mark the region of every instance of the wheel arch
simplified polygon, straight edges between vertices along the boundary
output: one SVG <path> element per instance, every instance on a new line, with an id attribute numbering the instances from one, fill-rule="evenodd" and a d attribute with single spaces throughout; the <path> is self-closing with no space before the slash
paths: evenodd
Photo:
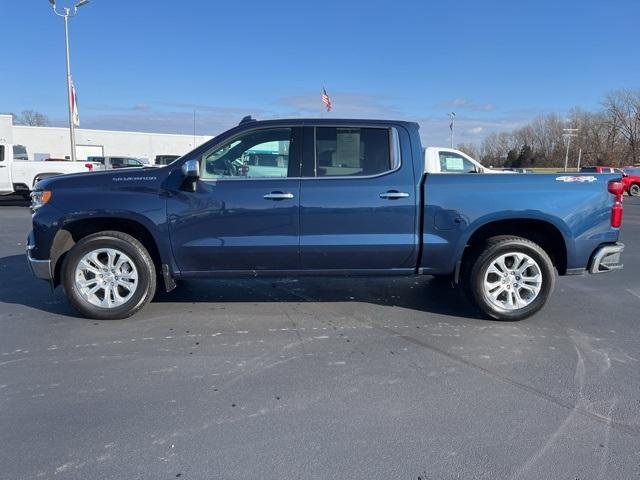
<path id="1" fill-rule="evenodd" d="M 79 240 L 87 236 L 102 231 L 117 231 L 128 234 L 140 241 L 149 253 L 158 273 L 162 272 L 163 261 L 159 246 L 151 232 L 143 223 L 131 219 L 107 217 L 100 217 L 96 218 L 84 218 L 68 222 L 55 234 L 51 249 L 50 258 L 52 263 L 53 279 L 54 286 L 60 285 L 61 269 L 65 256 Z"/>
<path id="2" fill-rule="evenodd" d="M 62 175 L 64 173 L 56 172 L 44 172 L 42 173 L 37 173 L 34 177 L 32 182 L 31 183 L 31 187 L 35 187 L 36 183 L 40 180 L 49 177 Z"/>
<path id="3" fill-rule="evenodd" d="M 516 219 L 503 219 L 490 221 L 479 226 L 470 234 L 462 248 L 462 253 L 457 271 L 464 269 L 466 263 L 489 238 L 501 236 L 518 236 L 532 241 L 538 244 L 550 257 L 559 274 L 563 275 L 567 272 L 568 256 L 568 246 L 562 231 L 555 225 L 549 221 L 535 218 L 518 218 Z"/>

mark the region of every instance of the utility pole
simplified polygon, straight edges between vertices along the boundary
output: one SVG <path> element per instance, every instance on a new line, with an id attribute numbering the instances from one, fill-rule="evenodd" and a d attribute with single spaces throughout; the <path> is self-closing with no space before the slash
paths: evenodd
<path id="1" fill-rule="evenodd" d="M 580 170 L 581 164 L 582 148 L 579 149 L 578 161 L 577 168 L 579 172 Z"/>
<path id="2" fill-rule="evenodd" d="M 63 14 L 56 9 L 56 0 L 49 0 L 54 12 L 56 15 L 64 18 L 65 40 L 66 59 L 68 104 L 69 116 L 70 141 L 71 147 L 71 160 L 76 162 L 75 135 L 75 131 L 73 99 L 72 82 L 70 62 L 69 35 L 68 30 L 68 18 L 76 15 L 78 8 L 87 4 L 90 0 L 81 0 L 74 5 L 72 9 L 68 7 L 63 7 Z"/>
<path id="3" fill-rule="evenodd" d="M 568 166 L 568 159 L 571 140 L 572 137 L 577 137 L 577 132 L 579 131 L 578 129 L 570 128 L 563 128 L 564 134 L 563 132 L 563 136 L 566 140 L 567 138 L 567 143 L 566 154 L 565 159 L 564 172 L 567 172 Z"/>
<path id="4" fill-rule="evenodd" d="M 449 115 L 450 121 L 450 126 L 449 124 L 450 130 L 450 147 L 453 148 L 455 120 L 456 115 L 455 112 L 451 112 L 447 115 Z"/>

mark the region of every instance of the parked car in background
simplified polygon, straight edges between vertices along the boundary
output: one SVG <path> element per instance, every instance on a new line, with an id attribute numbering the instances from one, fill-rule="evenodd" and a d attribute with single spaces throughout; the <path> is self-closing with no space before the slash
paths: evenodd
<path id="1" fill-rule="evenodd" d="M 28 161 L 25 147 L 20 145 L 0 144 L 0 195 L 16 193 L 27 197 L 38 181 L 44 178 L 68 173 L 87 172 L 97 169 L 100 165 L 90 162 L 76 162 L 55 160 L 46 162 L 38 161 Z"/>
<path id="2" fill-rule="evenodd" d="M 155 158 L 155 165 L 167 165 L 171 163 L 180 157 L 179 155 L 157 155 Z"/>
<path id="3" fill-rule="evenodd" d="M 508 171 L 491 169 L 484 166 L 474 159 L 466 154 L 456 149 L 439 147 L 426 147 L 423 152 L 424 156 L 425 173 L 513 173 Z"/>
<path id="4" fill-rule="evenodd" d="M 604 166 L 583 166 L 585 167 L 581 167 L 580 172 L 583 173 L 616 173 L 616 170 L 620 170 L 614 167 Z"/>
<path id="5" fill-rule="evenodd" d="M 140 168 L 146 166 L 141 160 L 129 157 L 115 157 L 109 156 L 101 157 L 95 156 L 93 157 L 89 157 L 92 161 L 100 163 L 102 167 L 101 169 L 106 170 L 126 168 Z"/>
<path id="6" fill-rule="evenodd" d="M 158 284 L 171 291 L 182 278 L 243 276 L 350 275 L 355 276 L 436 275 L 462 285 L 470 300 L 485 314 L 499 320 L 518 320 L 533 315 L 545 305 L 555 287 L 556 275 L 606 272 L 622 268 L 621 256 L 624 246 L 618 242 L 622 216 L 623 186 L 618 175 L 495 175 L 426 173 L 418 123 L 380 120 L 329 119 L 249 120 L 211 140 L 169 165 L 157 168 L 51 178 L 40 182 L 33 198 L 33 228 L 27 240 L 28 259 L 35 276 L 48 280 L 54 287 L 62 284 L 68 300 L 85 316 L 98 319 L 125 318 L 140 310 L 154 295 Z M 467 168 L 463 156 L 444 164 L 447 170 L 477 172 L 477 165 Z"/>
<path id="7" fill-rule="evenodd" d="M 580 169 L 581 173 L 618 173 L 623 175 L 622 181 L 627 193 L 632 196 L 640 196 L 640 168 L 632 167 L 619 168 L 606 166 L 587 166 Z"/>
<path id="8" fill-rule="evenodd" d="M 640 196 L 640 167 L 627 167 L 621 170 L 628 176 L 623 179 L 627 186 L 627 190 L 629 194 L 636 197 Z"/>

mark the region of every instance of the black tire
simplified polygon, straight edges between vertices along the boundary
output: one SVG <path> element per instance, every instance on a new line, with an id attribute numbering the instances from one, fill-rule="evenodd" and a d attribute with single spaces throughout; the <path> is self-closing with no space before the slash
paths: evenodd
<path id="1" fill-rule="evenodd" d="M 636 197 L 640 196 L 640 184 L 633 184 L 629 189 L 629 194 L 632 196 Z"/>
<path id="2" fill-rule="evenodd" d="M 156 273 L 153 261 L 145 247 L 135 238 L 127 234 L 116 231 L 103 231 L 88 236 L 80 240 L 66 255 L 61 270 L 63 288 L 69 301 L 83 316 L 94 319 L 103 320 L 121 319 L 129 317 L 136 313 L 154 297 L 156 289 Z M 118 307 L 105 308 L 94 305 L 85 300 L 79 292 L 74 278 L 76 266 L 84 255 L 99 248 L 113 248 L 121 251 L 133 261 L 138 272 L 138 285 L 130 299 Z"/>
<path id="3" fill-rule="evenodd" d="M 465 268 L 464 286 L 468 297 L 482 312 L 493 319 L 507 321 L 515 321 L 527 318 L 538 312 L 546 303 L 550 297 L 555 287 L 556 273 L 554 266 L 548 254 L 537 244 L 527 239 L 519 237 L 508 237 L 502 236 L 489 239 L 484 246 L 475 251 L 471 256 Z M 490 302 L 484 291 L 484 281 L 487 270 L 496 259 L 507 253 L 523 253 L 529 256 L 538 264 L 542 278 L 541 288 L 537 296 L 532 302 L 521 308 L 513 310 L 500 309 Z"/>

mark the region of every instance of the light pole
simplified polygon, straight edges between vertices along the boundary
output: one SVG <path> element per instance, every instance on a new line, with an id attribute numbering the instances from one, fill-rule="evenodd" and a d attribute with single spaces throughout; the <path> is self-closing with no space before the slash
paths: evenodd
<path id="1" fill-rule="evenodd" d="M 454 127 L 455 119 L 456 115 L 455 112 L 451 112 L 447 115 L 449 115 L 450 121 L 450 147 L 453 148 Z"/>
<path id="2" fill-rule="evenodd" d="M 72 8 L 68 7 L 63 7 L 63 12 L 59 12 L 56 7 L 56 0 L 49 0 L 53 10 L 56 15 L 64 18 L 65 36 L 66 61 L 67 79 L 68 106 L 69 112 L 70 143 L 71 145 L 71 160 L 76 162 L 75 137 L 75 128 L 73 106 L 74 99 L 73 98 L 70 60 L 68 25 L 68 18 L 76 15 L 78 8 L 88 3 L 90 0 L 80 0 Z"/>
<path id="3" fill-rule="evenodd" d="M 564 133 L 563 134 L 563 138 L 564 136 L 567 140 L 567 146 L 565 159 L 564 172 L 567 172 L 568 166 L 568 159 L 571 140 L 572 137 L 577 137 L 577 132 L 579 131 L 578 129 L 568 128 L 563 128 Z"/>

